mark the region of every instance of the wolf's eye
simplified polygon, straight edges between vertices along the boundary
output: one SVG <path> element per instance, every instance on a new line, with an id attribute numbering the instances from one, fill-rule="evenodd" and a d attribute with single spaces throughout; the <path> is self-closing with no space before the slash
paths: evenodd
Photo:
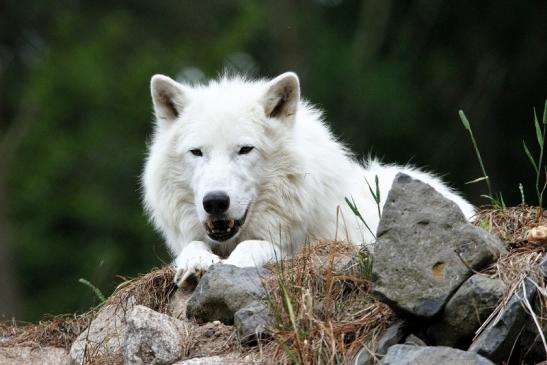
<path id="1" fill-rule="evenodd" d="M 250 153 L 254 148 L 253 146 L 242 146 L 238 153 L 239 154 L 241 155 Z"/>
<path id="2" fill-rule="evenodd" d="M 190 151 L 194 156 L 201 157 L 203 156 L 202 151 L 199 149 L 191 149 Z"/>

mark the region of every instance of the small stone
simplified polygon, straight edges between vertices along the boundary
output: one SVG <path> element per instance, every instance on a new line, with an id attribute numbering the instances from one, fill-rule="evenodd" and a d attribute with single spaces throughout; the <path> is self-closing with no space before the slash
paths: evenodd
<path id="1" fill-rule="evenodd" d="M 157 312 L 147 307 L 136 305 L 127 320 L 127 329 L 124 344 L 124 364 L 129 365 L 143 365 L 147 364 L 162 365 L 168 365 L 173 363 L 182 357 L 185 343 L 184 338 L 182 334 L 187 332 L 186 324 L 172 317 Z"/>
<path id="2" fill-rule="evenodd" d="M 48 346 L 41 347 L 19 346 L 15 346 L 13 347 L 0 347 L 0 365 L 64 365 L 69 363 L 70 359 L 66 349 Z"/>
<path id="3" fill-rule="evenodd" d="M 212 356 L 210 357 L 206 357 L 194 358 L 180 361 L 173 364 L 174 365 L 222 365 L 226 364 L 227 359 L 225 357 L 219 356 Z"/>
<path id="4" fill-rule="evenodd" d="M 531 242 L 547 242 L 547 226 L 543 225 L 541 226 L 535 227 L 529 230 L 526 235 L 525 239 Z"/>
<path id="5" fill-rule="evenodd" d="M 239 310 L 265 295 L 261 283 L 261 276 L 265 272 L 257 268 L 239 268 L 231 265 L 217 264 L 210 268 L 207 272 L 201 279 L 188 302 L 187 309 L 187 318 L 191 319 L 195 319 L 201 322 L 209 322 L 218 320 L 225 324 L 230 325 L 234 324 L 234 314 Z"/>
<path id="6" fill-rule="evenodd" d="M 468 223 L 459 207 L 430 186 L 405 174 L 398 174 L 388 195 L 377 232 L 377 242 L 374 248 L 372 274 L 374 284 L 373 293 L 379 298 L 401 314 L 424 318 L 431 318 L 439 314 L 451 295 L 473 272 L 496 260 L 505 249 L 499 240 L 487 232 Z"/>
<path id="7" fill-rule="evenodd" d="M 520 363 L 538 364 L 547 359 L 547 354 L 537 326 L 531 318 L 528 318 L 527 322 L 521 335 L 519 340 L 520 342 L 521 354 L 523 354 L 523 361 Z M 538 317 L 541 332 L 547 337 L 547 319 L 542 319 Z"/>
<path id="8" fill-rule="evenodd" d="M 405 335 L 404 322 L 402 321 L 398 321 L 386 329 L 379 339 L 373 353 L 371 353 L 370 349 L 364 347 L 359 350 L 351 363 L 355 365 L 371 365 L 375 363 L 375 359 L 379 356 L 385 355 L 390 347 L 401 342 Z"/>
<path id="9" fill-rule="evenodd" d="M 375 359 L 375 355 L 371 354 L 370 350 L 364 347 L 363 346 L 357 353 L 351 362 L 352 365 L 370 365 L 374 364 Z"/>
<path id="10" fill-rule="evenodd" d="M 175 363 L 172 365 L 223 365 L 227 364 L 232 365 L 240 365 L 261 364 L 265 362 L 257 356 L 252 354 L 243 357 L 242 353 L 229 353 L 224 355 L 218 356 L 214 356 L 198 357 L 190 359 L 183 360 Z"/>
<path id="11" fill-rule="evenodd" d="M 512 351 L 513 346 L 517 340 L 520 332 L 525 326 L 529 315 L 527 313 L 521 298 L 526 298 L 531 304 L 537 291 L 535 285 L 530 282 L 526 278 L 518 288 L 516 293 L 509 299 L 499 320 L 488 325 L 469 347 L 469 351 L 475 352 L 490 359 L 494 362 L 499 363 L 508 359 Z"/>
<path id="12" fill-rule="evenodd" d="M 427 345 L 422 339 L 417 336 L 413 334 L 411 334 L 405 339 L 404 344 L 408 345 L 419 346 L 427 346 Z"/>
<path id="13" fill-rule="evenodd" d="M 409 345 L 393 345 L 388 351 L 382 362 L 383 365 L 471 365 L 494 365 L 491 361 L 473 352 L 468 352 L 448 347 L 441 346 L 435 347 L 424 347 Z"/>
<path id="14" fill-rule="evenodd" d="M 192 292 L 179 288 L 170 296 L 167 308 L 166 314 L 178 319 L 186 319 L 186 311 L 187 303 L 191 296 Z"/>
<path id="15" fill-rule="evenodd" d="M 493 279 L 481 274 L 477 274 L 470 277 L 453 295 L 448 302 L 439 320 L 432 326 L 428 329 L 427 333 L 435 345 L 463 348 L 467 348 L 474 336 L 476 331 L 497 306 L 500 300 L 506 291 L 506 285 L 499 279 Z"/>
<path id="16" fill-rule="evenodd" d="M 261 339 L 271 337 L 267 327 L 274 321 L 266 305 L 258 301 L 255 301 L 236 312 L 234 318 L 234 326 L 236 327 L 239 339 L 242 344 L 252 345 L 257 343 Z"/>
<path id="17" fill-rule="evenodd" d="M 91 322 L 87 329 L 83 330 L 82 332 L 73 343 L 70 350 L 70 357 L 73 364 L 83 364 L 85 353 L 87 358 L 91 353 L 95 357 L 99 357 L 104 356 L 110 358 L 117 356 L 121 357 L 122 347 L 127 327 L 126 323 L 126 319 L 133 308 L 134 300 L 130 299 L 126 304 L 122 305 L 111 304 L 101 308 L 98 314 Z"/>
<path id="18" fill-rule="evenodd" d="M 397 321 L 392 325 L 386 329 L 386 330 L 380 337 L 377 344 L 375 352 L 380 355 L 385 355 L 388 349 L 392 346 L 401 342 L 405 337 L 406 333 L 403 321 Z"/>

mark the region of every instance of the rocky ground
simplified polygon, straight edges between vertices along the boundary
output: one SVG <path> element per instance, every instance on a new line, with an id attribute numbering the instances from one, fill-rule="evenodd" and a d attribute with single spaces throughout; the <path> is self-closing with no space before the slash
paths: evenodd
<path id="1" fill-rule="evenodd" d="M 30 326 L 9 322 L 0 324 L 0 364 L 263 364 L 331 364 L 535 364 L 547 360 L 547 348 L 544 335 L 547 324 L 544 312 L 547 307 L 547 234 L 547 220 L 541 210 L 525 207 L 480 210 L 474 225 L 468 223 L 454 203 L 445 199 L 430 187 L 405 175 L 399 174 L 387 199 L 378 231 L 374 252 L 360 251 L 344 242 L 320 242 L 306 247 L 300 255 L 262 269 L 241 269 L 226 265 L 216 265 L 204 276 L 194 290 L 177 290 L 172 286 L 173 271 L 167 267 L 122 284 L 109 299 L 98 308 L 82 315 L 60 316 Z"/>

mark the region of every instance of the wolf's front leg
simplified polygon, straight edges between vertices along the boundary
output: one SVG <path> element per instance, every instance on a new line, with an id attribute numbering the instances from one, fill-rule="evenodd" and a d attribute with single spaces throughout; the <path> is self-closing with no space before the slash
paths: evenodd
<path id="1" fill-rule="evenodd" d="M 246 240 L 238 244 L 227 259 L 222 261 L 223 263 L 240 267 L 260 267 L 267 263 L 276 259 L 282 259 L 280 250 L 271 242 L 259 240 Z"/>
<path id="2" fill-rule="evenodd" d="M 220 261 L 220 259 L 217 255 L 213 254 L 210 247 L 205 243 L 201 241 L 192 241 L 185 247 L 177 257 L 175 261 L 176 273 L 174 280 L 175 285 L 181 287 L 190 276 L 194 275 L 199 279 L 208 269 L 212 265 Z"/>

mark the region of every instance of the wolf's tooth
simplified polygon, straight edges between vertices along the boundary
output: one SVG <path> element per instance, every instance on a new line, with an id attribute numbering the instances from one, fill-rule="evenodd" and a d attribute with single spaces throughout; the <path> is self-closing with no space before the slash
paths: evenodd
<path id="1" fill-rule="evenodd" d="M 230 229 L 234 227 L 235 223 L 235 222 L 234 220 L 230 220 L 228 224 L 228 225 Z"/>
<path id="2" fill-rule="evenodd" d="M 212 230 L 214 229 L 214 227 L 213 223 L 209 221 L 207 224 L 208 228 Z"/>
<path id="3" fill-rule="evenodd" d="M 227 229 L 227 232 L 231 232 L 231 228 L 229 226 Z"/>

